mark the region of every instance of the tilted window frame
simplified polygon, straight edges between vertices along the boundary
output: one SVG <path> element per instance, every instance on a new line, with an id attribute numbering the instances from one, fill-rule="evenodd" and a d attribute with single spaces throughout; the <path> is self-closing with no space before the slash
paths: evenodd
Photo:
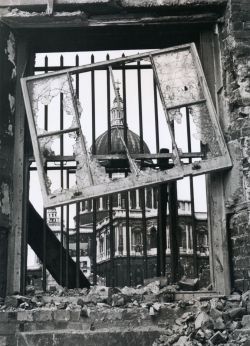
<path id="1" fill-rule="evenodd" d="M 72 203 L 115 193 L 158 184 L 183 178 L 186 176 L 194 176 L 219 170 L 230 168 L 232 165 L 230 157 L 219 123 L 218 119 L 207 84 L 196 49 L 195 43 L 183 45 L 136 55 L 78 67 L 63 70 L 42 75 L 27 77 L 21 79 L 22 88 L 34 153 L 36 163 L 43 197 L 44 207 L 48 208 Z M 150 174 L 137 174 L 133 171 L 128 178 L 124 178 L 113 181 L 105 181 L 96 185 L 93 180 L 93 173 L 91 169 L 91 165 L 87 164 L 86 169 L 89 176 L 89 185 L 85 187 L 73 190 L 64 190 L 50 195 L 46 181 L 46 174 L 44 166 L 44 161 L 39 144 L 39 136 L 37 132 L 33 110 L 28 87 L 29 83 L 39 82 L 45 79 L 66 76 L 68 81 L 70 91 L 77 125 L 72 131 L 77 131 L 83 151 L 83 156 L 87 163 L 91 161 L 86 146 L 80 123 L 77 104 L 71 81 L 71 75 L 83 72 L 88 72 L 101 67 L 109 69 L 112 74 L 112 66 L 122 66 L 122 64 L 140 61 L 146 59 L 151 61 L 154 74 L 172 141 L 173 147 L 173 155 L 169 154 L 161 154 L 161 157 L 171 158 L 175 161 L 175 165 L 171 169 L 155 171 Z M 161 85 L 160 76 L 155 63 L 155 58 L 165 54 L 184 51 L 188 49 L 191 53 L 201 90 L 204 96 L 204 100 L 190 103 L 191 104 L 179 104 L 180 108 L 185 106 L 198 104 L 202 102 L 206 105 L 209 115 L 212 127 L 215 134 L 221 155 L 214 157 L 209 157 L 196 163 L 190 163 L 185 165 L 181 162 L 182 156 L 177 147 L 171 125 L 168 106 L 165 101 L 164 94 Z M 56 134 L 46 134 L 47 138 L 48 137 Z M 57 135 L 63 132 L 57 131 Z M 151 155 L 152 159 L 156 155 Z M 133 165 L 133 160 L 130 159 Z"/>

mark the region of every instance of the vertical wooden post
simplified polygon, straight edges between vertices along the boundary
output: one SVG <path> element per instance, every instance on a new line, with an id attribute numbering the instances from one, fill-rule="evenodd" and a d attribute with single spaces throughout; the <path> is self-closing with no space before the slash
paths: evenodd
<path id="1" fill-rule="evenodd" d="M 208 219 L 209 245 L 209 253 L 210 265 L 211 281 L 216 291 L 222 294 L 229 294 L 231 290 L 231 277 L 229 261 L 228 238 L 228 233 L 226 220 L 225 199 L 225 194 L 223 181 L 225 176 L 223 172 L 221 173 L 209 174 L 207 178 Z M 219 113 L 219 108 L 221 110 L 224 108 L 218 106 L 218 91 L 221 90 L 222 82 L 221 78 L 220 53 L 218 49 L 217 53 L 214 48 L 217 38 L 211 30 L 201 32 L 200 39 L 200 52 L 201 60 L 213 101 L 217 108 L 220 122 L 223 124 L 225 120 L 224 115 Z"/>
<path id="2" fill-rule="evenodd" d="M 14 66 L 12 62 L 8 60 L 8 54 L 6 54 L 7 44 L 10 33 L 6 26 L 0 24 L 0 104 L 0 137 L 1 141 L 0 150 L 0 162 L 1 166 L 0 177 L 0 262 L 0 296 L 4 297 L 6 293 L 7 277 L 7 259 L 8 253 L 7 249 L 8 237 L 11 226 L 11 207 L 12 207 L 10 198 L 11 194 L 12 178 L 10 174 L 12 169 L 13 155 L 13 116 L 9 104 L 8 96 L 10 92 L 14 93 L 14 89 L 11 85 L 11 72 Z M 16 83 L 14 79 L 12 83 Z"/>
<path id="3" fill-rule="evenodd" d="M 209 232 L 210 256 L 211 280 L 216 291 L 221 294 L 230 294 L 231 286 L 230 271 L 228 247 L 227 225 L 224 201 L 223 173 L 217 173 L 215 174 L 210 174 L 207 179 L 207 194 L 209 202 L 208 205 L 208 228 Z"/>
<path id="4" fill-rule="evenodd" d="M 171 280 L 174 284 L 179 278 L 179 253 L 178 230 L 178 212 L 177 189 L 177 184 L 176 182 L 172 182 L 170 183 L 169 184 L 169 226 L 170 244 L 171 256 L 170 254 L 171 274 Z"/>
<path id="5" fill-rule="evenodd" d="M 157 244 L 157 276 L 165 276 L 166 260 L 166 225 L 167 211 L 168 189 L 168 184 L 161 184 L 158 189 L 158 221 Z M 169 159 L 159 159 L 158 163 L 161 170 L 168 169 L 169 167 Z M 160 149 L 160 153 L 169 153 L 169 149 Z"/>
<path id="6" fill-rule="evenodd" d="M 157 246 L 157 276 L 165 276 L 166 258 L 166 229 L 167 207 L 167 195 L 168 185 L 166 184 L 162 184 L 159 186 L 158 193 L 158 225 Z"/>
<path id="7" fill-rule="evenodd" d="M 25 279 L 21 280 L 22 274 L 25 274 L 26 260 L 26 234 L 24 231 L 26 219 L 27 199 L 27 184 L 28 176 L 26 167 L 27 161 L 25 157 L 25 127 L 26 119 L 20 83 L 20 78 L 24 75 L 27 65 L 30 60 L 30 53 L 28 45 L 24 38 L 20 38 L 17 42 L 13 34 L 1 24 L 0 29 L 1 53 L 2 57 L 1 62 L 0 94 L 1 103 L 0 107 L 1 119 L 1 149 L 4 156 L 0 155 L 4 162 L 1 166 L 5 176 L 1 187 L 5 189 L 5 199 L 6 203 L 2 209 L 4 216 L 3 220 L 7 220 L 7 213 L 9 218 L 8 233 L 8 241 L 2 243 L 4 247 L 8 249 L 7 277 L 6 290 L 8 294 L 16 292 L 24 291 L 25 285 Z"/>

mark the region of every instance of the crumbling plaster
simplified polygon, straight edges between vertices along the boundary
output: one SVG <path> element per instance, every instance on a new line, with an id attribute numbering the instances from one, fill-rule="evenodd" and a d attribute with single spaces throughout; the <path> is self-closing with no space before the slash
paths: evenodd
<path id="1" fill-rule="evenodd" d="M 9 192 L 9 188 L 8 184 L 7 184 L 3 182 L 1 185 L 0 193 L 1 195 L 0 205 L 1 213 L 7 215 L 11 214 L 10 213 L 10 201 Z"/>
<path id="2" fill-rule="evenodd" d="M 9 73 L 8 77 L 3 77 L 3 87 L 1 88 L 2 92 L 1 96 L 2 100 L 0 112 L 2 117 L 1 132 L 0 153 L 3 171 L 1 175 L 3 176 L 1 183 L 1 192 L 0 215 L 3 214 L 5 218 L 10 216 L 11 210 L 11 205 L 10 207 L 12 185 L 11 180 L 12 156 L 8 154 L 11 149 L 11 144 L 13 141 L 14 117 L 15 109 L 15 91 L 16 69 L 16 56 L 15 52 L 16 48 L 14 35 L 6 29 L 2 29 L 6 39 L 2 44 L 4 45 L 4 49 L 2 59 L 2 73 Z"/>

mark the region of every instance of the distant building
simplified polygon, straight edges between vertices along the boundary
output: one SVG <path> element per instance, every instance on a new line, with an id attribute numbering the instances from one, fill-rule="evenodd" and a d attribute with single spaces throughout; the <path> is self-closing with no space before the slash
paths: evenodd
<path id="1" fill-rule="evenodd" d="M 145 200 L 145 214 L 148 266 L 148 277 L 156 276 L 157 234 L 157 228 L 158 188 L 145 188 L 145 194 L 144 199 L 139 190 L 130 191 L 128 195 L 129 211 L 129 225 L 131 280 L 132 284 L 138 284 L 143 282 L 143 237 L 144 227 L 142 217 L 142 201 Z M 124 135 L 125 127 L 127 134 L 127 146 L 130 154 L 139 153 L 141 144 L 139 136 L 127 128 L 127 124 L 124 124 L 123 107 L 123 101 L 119 93 L 119 88 L 117 88 L 117 92 L 119 99 L 119 106 L 116 97 L 115 97 L 111 111 L 111 149 L 109 153 L 108 148 L 108 131 L 105 132 L 96 139 L 94 151 L 97 155 L 116 154 L 124 153 L 125 149 L 120 137 Z M 114 264 L 116 273 L 115 278 L 115 285 L 123 285 L 127 284 L 127 264 L 126 221 L 125 193 L 113 194 L 112 201 L 112 227 L 114 236 Z M 97 273 L 106 279 L 107 286 L 111 284 L 110 280 L 110 238 L 109 197 L 105 196 L 97 199 L 96 226 L 97 268 Z M 180 254 L 182 258 L 183 273 L 188 275 L 191 271 L 193 248 L 193 240 L 191 206 L 190 201 L 178 201 L 178 231 L 180 242 Z M 200 267 L 208 266 L 208 249 L 207 212 L 194 214 L 197 239 L 197 254 Z M 91 244 L 91 234 L 93 226 L 93 210 L 92 199 L 82 203 L 82 209 L 80 213 L 80 229 L 82 238 L 89 237 L 89 240 L 85 239 L 85 244 Z M 167 209 L 167 219 L 166 236 L 167 240 L 166 253 L 166 265 L 168 266 L 170 250 L 170 245 L 168 219 L 169 213 Z M 120 162 L 120 167 L 113 167 L 113 173 L 112 177 L 123 176 L 126 174 L 119 168 L 123 166 L 125 172 L 126 162 Z M 147 144 L 143 141 L 143 153 L 150 153 Z M 106 166 L 107 171 L 110 168 L 108 163 L 103 162 Z"/>

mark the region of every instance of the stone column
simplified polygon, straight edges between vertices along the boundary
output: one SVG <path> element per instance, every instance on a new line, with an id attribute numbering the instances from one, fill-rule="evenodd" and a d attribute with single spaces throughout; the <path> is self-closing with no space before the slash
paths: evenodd
<path id="1" fill-rule="evenodd" d="M 140 199 L 139 189 L 136 189 L 136 209 L 140 209 L 140 208 L 139 197 Z"/>
<path id="2" fill-rule="evenodd" d="M 99 210 L 103 210 L 103 199 L 104 198 L 100 197 L 100 206 Z"/>
<path id="3" fill-rule="evenodd" d="M 189 225 L 187 225 L 185 226 L 186 230 L 186 253 L 189 253 Z"/>

